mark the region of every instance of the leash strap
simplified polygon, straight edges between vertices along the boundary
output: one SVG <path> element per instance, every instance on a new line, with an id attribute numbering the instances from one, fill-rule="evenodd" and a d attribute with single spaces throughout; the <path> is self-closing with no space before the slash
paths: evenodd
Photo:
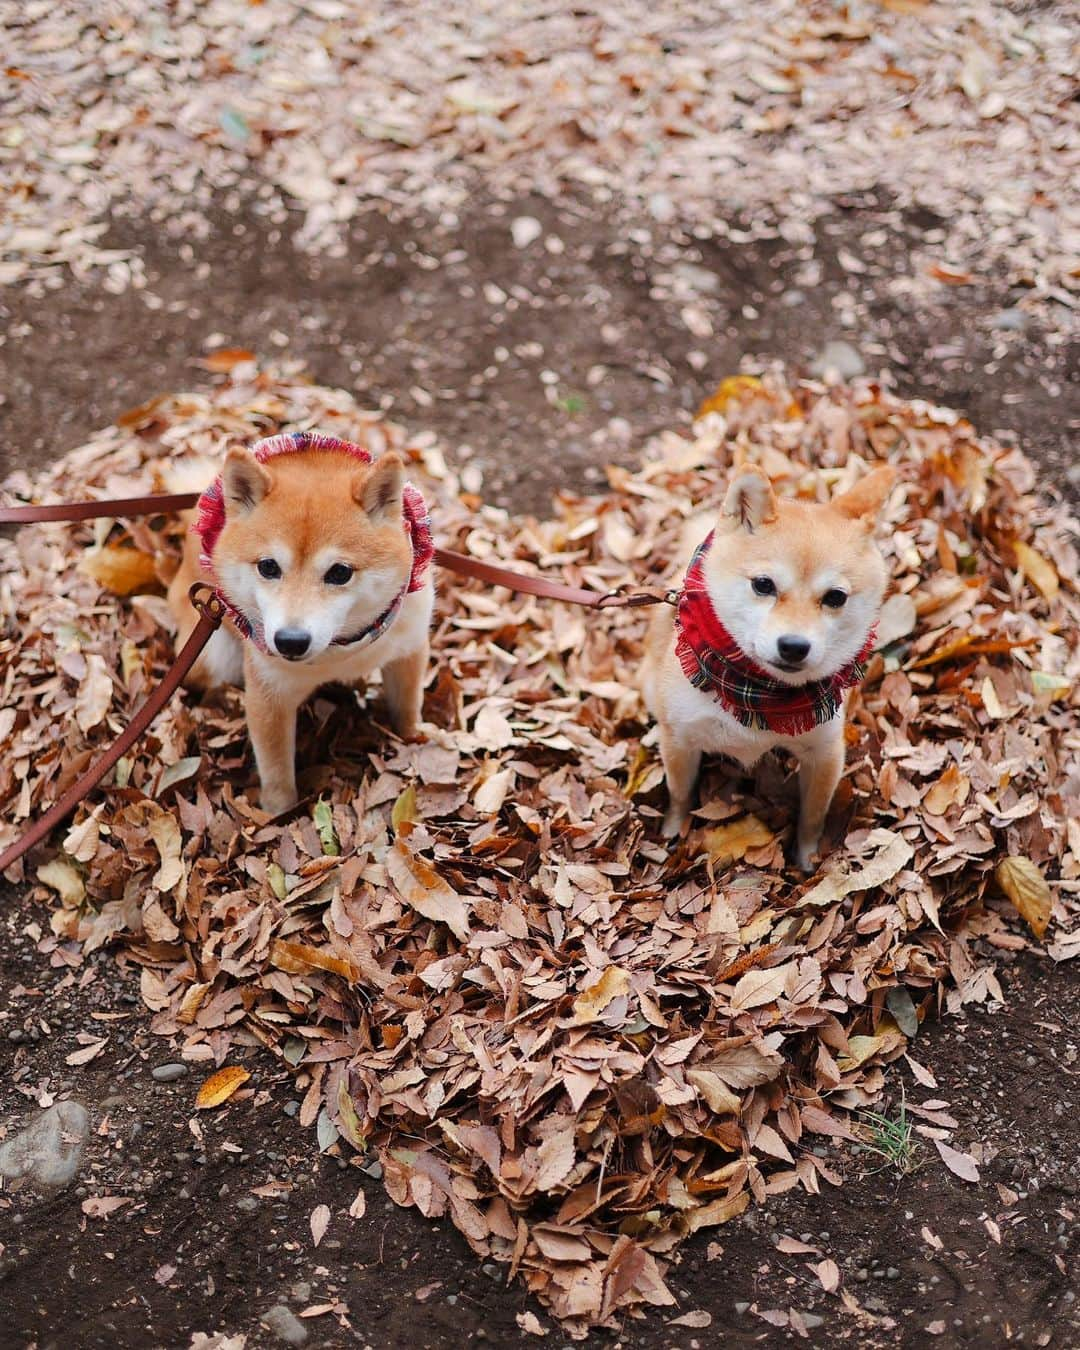
<path id="1" fill-rule="evenodd" d="M 606 592 L 571 586 L 482 561 L 448 549 L 436 548 L 433 555 L 436 563 L 463 576 L 543 598 L 594 608 L 640 607 L 660 603 L 676 604 L 679 592 L 671 590 L 642 590 L 626 594 L 624 587 Z M 201 499 L 198 493 L 152 494 L 148 496 L 50 505 L 0 506 L 0 524 L 20 524 L 86 520 L 100 517 L 161 514 L 192 508 Z"/>
<path id="2" fill-rule="evenodd" d="M 20 837 L 0 855 L 0 873 L 5 871 L 46 835 L 76 807 L 98 784 L 123 755 L 134 745 L 172 696 L 220 624 L 225 612 L 223 604 L 208 586 L 196 583 L 190 594 L 192 603 L 199 612 L 197 624 L 162 681 L 148 696 L 133 716 L 129 724 L 107 751 Z"/>
<path id="3" fill-rule="evenodd" d="M 0 524 L 21 524 L 66 521 L 79 521 L 111 516 L 150 515 L 180 511 L 194 506 L 200 498 L 198 493 L 156 494 L 138 497 L 46 505 L 0 506 Z"/>

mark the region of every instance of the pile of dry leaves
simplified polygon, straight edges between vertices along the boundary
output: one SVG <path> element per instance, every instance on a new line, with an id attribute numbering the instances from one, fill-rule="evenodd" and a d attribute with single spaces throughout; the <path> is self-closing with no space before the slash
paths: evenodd
<path id="1" fill-rule="evenodd" d="M 440 542 L 598 587 L 657 579 L 685 514 L 719 500 L 733 460 L 760 462 L 786 493 L 822 495 L 882 458 L 901 468 L 884 531 L 894 582 L 869 676 L 851 709 L 848 759 L 823 870 L 807 881 L 784 865 L 794 799 L 788 766 L 767 760 L 751 781 L 714 764 L 689 838 L 671 852 L 658 836 L 662 772 L 634 685 L 645 618 L 628 610 L 599 616 L 442 577 L 424 743 L 400 744 L 382 729 L 378 692 L 324 691 L 303 718 L 299 753 L 308 805 L 282 826 L 258 810 L 238 694 L 210 704 L 178 699 L 45 861 L 28 868 L 59 900 L 39 950 L 56 965 L 77 966 L 83 952 L 111 941 L 138 967 L 154 1026 L 209 1076 L 257 1042 L 294 1071 L 321 1148 L 377 1150 L 391 1197 L 453 1221 L 479 1255 L 510 1263 L 575 1334 L 639 1303 L 670 1304 L 663 1259 L 687 1234 L 721 1223 L 774 1193 L 841 1180 L 829 1159 L 807 1145 L 851 1137 L 889 1062 L 906 1055 L 917 1080 L 933 1084 L 909 1050 L 922 1018 L 999 995 L 993 953 L 1046 937 L 1054 960 L 1080 955 L 1076 561 L 1065 511 L 1034 498 L 1031 465 L 946 410 L 896 400 L 869 383 L 853 389 L 740 377 L 725 382 L 691 438 L 666 433 L 649 444 L 641 472 L 612 471 L 606 495 L 561 499 L 553 521 L 515 520 L 463 495 L 433 437 L 413 439 L 336 392 L 241 364 L 214 394 L 165 397 L 127 415 L 40 480 L 7 486 L 42 499 L 202 484 L 232 441 L 303 427 L 406 450 L 433 501 Z M 0 843 L 8 841 L 123 725 L 171 656 L 161 582 L 175 561 L 179 521 L 26 528 L 2 545 Z M 916 1101 L 911 1108 L 950 1165 L 971 1176 L 980 1160 L 948 1145 L 949 1118 Z M 211 1104 L 243 1086 L 242 1069 L 204 1090 Z"/>

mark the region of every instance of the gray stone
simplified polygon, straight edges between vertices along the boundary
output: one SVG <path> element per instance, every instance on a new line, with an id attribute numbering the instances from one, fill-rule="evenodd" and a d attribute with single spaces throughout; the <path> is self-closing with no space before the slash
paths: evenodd
<path id="1" fill-rule="evenodd" d="M 1021 310 L 1017 308 L 1009 308 L 997 312 L 990 320 L 991 327 L 997 330 L 1012 331 L 1021 331 L 1027 326 L 1028 316 Z"/>
<path id="2" fill-rule="evenodd" d="M 189 1070 L 187 1065 L 177 1062 L 172 1062 L 154 1067 L 151 1072 L 151 1076 L 155 1081 L 165 1083 L 175 1081 L 188 1075 Z"/>
<path id="3" fill-rule="evenodd" d="M 865 364 L 859 352 L 850 344 L 844 341 L 829 341 L 811 366 L 812 373 L 823 378 L 831 374 L 845 380 L 851 379 L 865 372 Z"/>
<path id="4" fill-rule="evenodd" d="M 803 1322 L 808 1329 L 814 1329 L 819 1328 L 824 1325 L 825 1319 L 820 1315 L 810 1312 L 806 1312 L 802 1314 Z"/>
<path id="5" fill-rule="evenodd" d="M 278 1338 L 288 1344 L 297 1346 L 305 1343 L 308 1338 L 308 1330 L 285 1304 L 280 1304 L 273 1307 L 263 1314 L 260 1320 Z"/>
<path id="6" fill-rule="evenodd" d="M 737 1315 L 744 1315 L 749 1310 L 750 1304 L 748 1301 L 736 1301 L 734 1304 L 734 1310 Z"/>
<path id="7" fill-rule="evenodd" d="M 90 1124 L 87 1110 L 76 1100 L 64 1100 L 48 1108 L 20 1132 L 0 1146 L 0 1175 L 10 1179 L 23 1177 L 43 1187 L 62 1188 L 69 1184 L 78 1171 Z"/>

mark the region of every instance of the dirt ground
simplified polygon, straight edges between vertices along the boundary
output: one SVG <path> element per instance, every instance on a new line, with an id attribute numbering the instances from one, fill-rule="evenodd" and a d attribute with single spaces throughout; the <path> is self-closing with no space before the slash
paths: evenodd
<path id="1" fill-rule="evenodd" d="M 909 306 L 902 283 L 912 255 L 941 225 L 930 213 L 900 213 L 877 199 L 842 202 L 807 247 L 690 237 L 654 221 L 634 223 L 583 202 L 557 207 L 537 199 L 476 202 L 465 215 L 436 221 L 374 213 L 357 220 L 346 257 L 315 259 L 294 249 L 288 232 L 235 203 L 214 215 L 207 239 L 178 239 L 129 221 L 116 224 L 110 242 L 145 255 L 148 287 L 115 295 L 76 283 L 41 300 L 12 290 L 0 303 L 1 470 L 45 462 L 153 393 L 207 380 L 198 358 L 219 345 L 302 361 L 319 382 L 348 386 L 414 428 L 430 428 L 477 467 L 471 487 L 508 509 L 542 511 L 553 490 L 600 484 L 605 461 L 633 462 L 645 433 L 685 421 L 702 396 L 741 364 L 781 359 L 806 367 L 828 360 L 890 371 L 900 391 L 959 407 L 985 432 L 1014 433 L 1043 467 L 1047 487 L 1076 497 L 1080 482 L 1070 448 L 1080 416 L 1074 343 L 1030 325 L 1004 282 L 942 287 L 932 306 Z M 11 1187 L 0 1193 L 0 1346 L 187 1346 L 194 1332 L 248 1332 L 248 1346 L 284 1344 L 438 1347 L 532 1341 L 515 1318 L 532 1309 L 555 1347 L 567 1339 L 497 1267 L 478 1267 L 457 1233 L 394 1207 L 361 1160 L 316 1153 L 315 1136 L 299 1127 L 291 1081 L 267 1058 L 251 1056 L 253 1093 L 191 1131 L 194 1077 L 158 1082 L 150 1074 L 176 1057 L 149 1032 L 135 974 L 104 952 L 71 970 L 50 968 L 35 948 L 48 912 L 9 892 L 0 901 L 0 1121 L 10 1132 L 52 1098 L 70 1094 L 87 1104 L 93 1120 L 80 1175 L 58 1195 Z M 979 1184 L 949 1174 L 926 1139 L 917 1171 L 905 1176 L 845 1147 L 830 1153 L 847 1183 L 833 1195 L 787 1194 L 680 1249 L 671 1281 L 681 1306 L 590 1338 L 597 1345 L 692 1349 L 715 1345 L 926 1346 L 1078 1345 L 1080 995 L 1074 973 L 1035 954 L 994 953 L 1007 1001 L 921 1030 L 915 1053 L 937 1080 L 937 1096 L 984 1158 Z M 110 1056 L 69 1067 L 75 1032 L 97 1021 L 113 1029 Z M 806 1266 L 831 1256 L 865 1314 L 848 1313 Z M 512 244 L 511 221 L 535 217 L 549 245 L 522 251 Z M 82 1213 L 91 1191 L 132 1199 L 106 1219 Z M 322 1201 L 335 1215 L 321 1245 L 313 1246 L 307 1216 Z M 689 303 L 705 314 L 713 335 L 694 336 L 679 316 Z M 365 1218 L 342 1218 L 359 1185 L 368 1196 Z M 308 1317 L 281 1319 L 259 1322 L 277 1304 Z M 891 1104 L 902 1092 L 906 1071 L 889 1076 Z M 815 1252 L 779 1251 L 784 1234 Z M 864 263 L 856 286 L 841 257 Z M 678 1326 L 672 1316 L 709 1314 Z"/>

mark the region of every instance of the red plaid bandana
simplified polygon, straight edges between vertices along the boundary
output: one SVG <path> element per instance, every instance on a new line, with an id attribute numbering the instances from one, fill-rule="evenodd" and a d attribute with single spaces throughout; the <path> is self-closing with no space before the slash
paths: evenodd
<path id="1" fill-rule="evenodd" d="M 866 661 L 874 647 L 877 629 L 872 629 L 861 651 L 852 661 L 830 677 L 798 686 L 788 685 L 772 677 L 743 652 L 717 616 L 705 586 L 703 563 L 714 537 L 712 531 L 695 552 L 688 569 L 676 611 L 676 654 L 683 670 L 694 687 L 710 694 L 745 727 L 796 737 L 832 719 L 841 707 L 844 693 L 863 679 Z"/>
<path id="2" fill-rule="evenodd" d="M 406 595 L 420 589 L 434 554 L 434 545 L 427 508 L 422 495 L 411 483 L 406 483 L 403 494 L 403 525 L 409 537 L 413 555 L 409 581 L 388 608 L 360 633 L 336 640 L 334 645 L 351 645 L 373 641 L 388 629 L 396 616 Z M 213 553 L 226 521 L 222 481 L 220 475 L 200 497 L 191 529 L 201 538 L 200 560 L 237 629 L 264 651 L 268 650 L 260 626 L 238 610 L 222 589 L 214 568 Z M 259 463 L 282 454 L 314 450 L 344 453 L 365 464 L 372 462 L 371 453 L 361 446 L 319 433 L 295 432 L 260 440 L 251 449 Z"/>

